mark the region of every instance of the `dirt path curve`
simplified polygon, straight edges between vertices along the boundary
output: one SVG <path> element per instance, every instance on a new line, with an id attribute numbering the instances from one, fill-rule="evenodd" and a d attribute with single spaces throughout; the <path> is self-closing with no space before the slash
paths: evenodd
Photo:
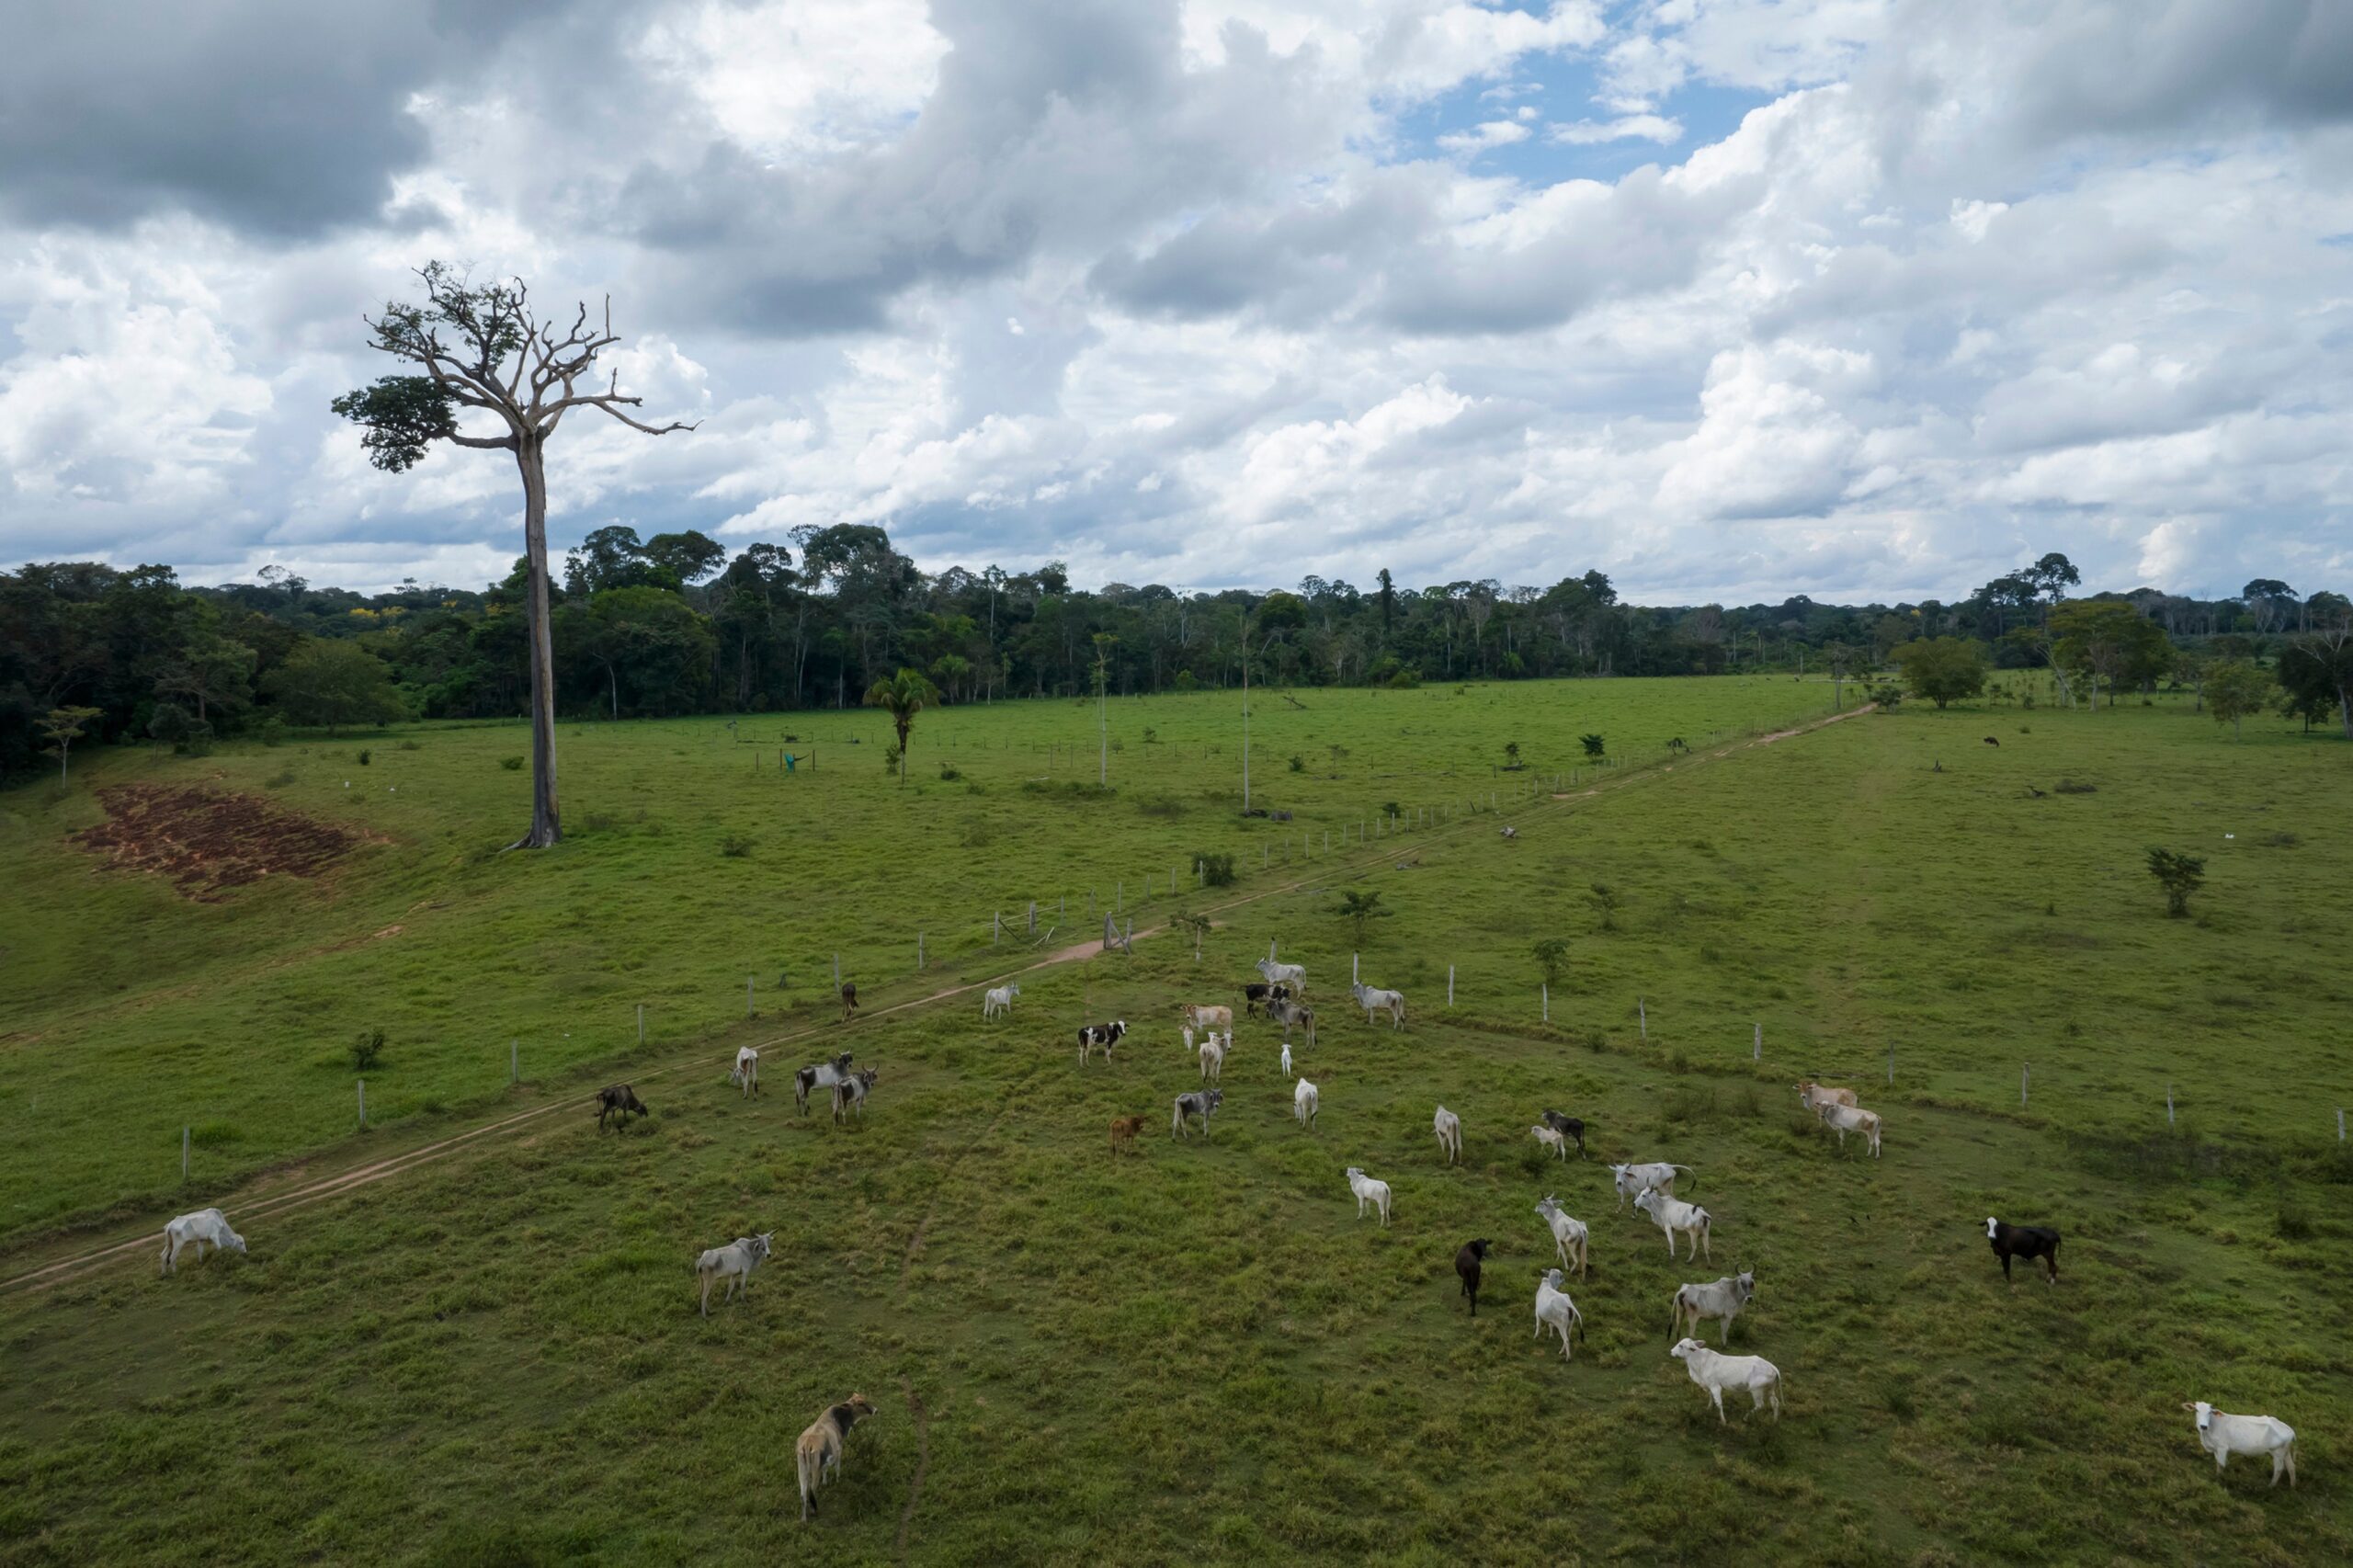
<path id="1" fill-rule="evenodd" d="M 597 1103 L 594 1090 L 560 1097 L 438 1141 L 239 1202 L 232 1194 L 220 1206 L 235 1209 L 239 1221 L 275 1218 L 391 1178 L 423 1165 L 438 1162 L 485 1139 L 519 1129 L 562 1111 L 585 1111 Z M 844 1030 L 976 994 L 1037 971 L 1090 959 L 1103 949 L 1092 939 L 1048 953 L 1015 969 L 860 1013 L 857 1021 L 810 1026 L 752 1042 L 758 1051 L 825 1036 L 839 1039 Z M 0 1293 L 48 1288 L 158 1244 L 162 1227 L 153 1226 L 126 1239 L 57 1259 L 0 1281 Z M 1340 856 L 1313 865 L 1313 873 L 1202 907 L 1201 913 L 1213 916 L 1281 896 L 1315 883 L 1393 864 L 1400 853 L 1384 844 L 1381 853 L 1350 860 Z M 1715 758 L 1815 731 L 1873 710 L 1867 704 L 1800 726 L 1770 733 L 1711 755 Z M 1520 815 L 1550 812 L 1669 770 L 1645 770 L 1573 794 L 1554 794 Z M 631 1074 L 631 1084 L 654 1081 L 691 1069 L 706 1068 L 713 1059 L 697 1055 Z M 1419 845 L 1457 837 L 1472 829 L 1472 823 L 1426 831 Z M 1154 925 L 1133 933 L 1138 939 L 1163 934 L 1166 927 Z M 732 1047 L 716 1060 L 723 1065 L 734 1060 Z"/>

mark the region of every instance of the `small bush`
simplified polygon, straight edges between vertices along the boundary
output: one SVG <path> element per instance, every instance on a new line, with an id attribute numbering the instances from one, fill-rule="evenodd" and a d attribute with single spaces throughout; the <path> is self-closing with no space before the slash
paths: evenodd
<path id="1" fill-rule="evenodd" d="M 1607 1049 L 1608 1042 L 1606 1034 L 1600 1028 L 1587 1030 L 1585 1040 L 1586 1047 L 1589 1051 L 1599 1053 Z"/>
<path id="2" fill-rule="evenodd" d="M 938 773 L 939 780 L 951 782 L 961 781 L 963 777 L 959 769 L 950 765 L 941 765 Z"/>
<path id="3" fill-rule="evenodd" d="M 722 836 L 720 842 L 720 849 L 723 857 L 738 858 L 749 858 L 754 847 L 754 840 L 743 835 L 731 833 Z"/>
<path id="4" fill-rule="evenodd" d="M 1154 728 L 1147 726 L 1143 730 L 1142 735 L 1142 744 L 1147 746 L 1158 744 L 1158 738 Z"/>
<path id="5" fill-rule="evenodd" d="M 1196 857 L 1201 869 L 1202 880 L 1211 887 L 1222 887 L 1232 885 L 1235 880 L 1233 856 L 1230 853 L 1201 851 Z"/>
<path id="6" fill-rule="evenodd" d="M 371 755 L 369 748 L 362 748 L 357 753 L 356 760 L 359 767 L 370 766 Z"/>
<path id="7" fill-rule="evenodd" d="M 521 756 L 510 756 L 501 759 L 499 765 L 502 769 L 508 771 L 521 771 L 526 765 L 527 759 Z"/>
<path id="8" fill-rule="evenodd" d="M 265 747 L 275 747 L 283 742 L 286 732 L 286 726 L 281 716 L 275 712 L 269 712 L 255 728 L 254 733 Z"/>
<path id="9" fill-rule="evenodd" d="M 386 1043 L 386 1032 L 379 1027 L 360 1031 L 350 1044 L 350 1053 L 355 1071 L 364 1073 L 374 1069 L 381 1058 Z"/>
<path id="10" fill-rule="evenodd" d="M 1302 755 L 1294 754 L 1288 758 L 1288 769 L 1293 773 L 1303 773 L 1307 767 Z"/>
<path id="11" fill-rule="evenodd" d="M 2074 795 L 2097 792 L 2097 786 L 2063 778 L 2053 787 L 2056 793 Z"/>

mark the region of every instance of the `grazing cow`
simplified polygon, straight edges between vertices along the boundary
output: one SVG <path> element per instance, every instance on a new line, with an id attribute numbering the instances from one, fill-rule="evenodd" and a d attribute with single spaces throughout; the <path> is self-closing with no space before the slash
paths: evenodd
<path id="1" fill-rule="evenodd" d="M 809 1098 L 813 1091 L 820 1088 L 829 1089 L 848 1074 L 853 1053 L 846 1051 L 829 1061 L 802 1067 L 795 1073 L 796 1101 L 801 1114 L 807 1114 Z"/>
<path id="2" fill-rule="evenodd" d="M 1281 1049 L 1280 1067 L 1286 1078 L 1293 1076 L 1292 1056 L 1289 1043 L 1285 1041 Z"/>
<path id="3" fill-rule="evenodd" d="M 853 1393 L 847 1401 L 829 1407 L 801 1435 L 796 1445 L 796 1464 L 804 1523 L 816 1513 L 816 1493 L 829 1471 L 837 1480 L 847 1437 L 858 1421 L 873 1415 L 876 1409 L 862 1393 Z"/>
<path id="4" fill-rule="evenodd" d="M 1482 1238 L 1467 1242 L 1458 1252 L 1454 1266 L 1461 1282 L 1461 1293 L 1470 1301 L 1470 1315 L 1475 1319 L 1477 1298 L 1481 1282 L 1483 1264 L 1491 1244 L 1489 1240 Z"/>
<path id="5" fill-rule="evenodd" d="M 1369 1025 L 1377 1013 L 1385 1010 L 1391 1015 L 1393 1030 L 1404 1028 L 1405 1002 L 1402 993 L 1356 983 L 1351 989 L 1357 1004 L 1365 1009 Z"/>
<path id="6" fill-rule="evenodd" d="M 1460 1163 L 1461 1149 L 1461 1130 L 1459 1117 L 1440 1105 L 1437 1109 L 1434 1120 L 1435 1132 L 1449 1164 Z"/>
<path id="7" fill-rule="evenodd" d="M 1848 1131 L 1859 1131 L 1866 1139 L 1870 1153 L 1875 1158 L 1881 1154 L 1881 1119 L 1878 1112 L 1836 1104 L 1824 1104 L 1818 1107 L 1816 1113 L 1821 1121 L 1837 1131 L 1842 1150 Z"/>
<path id="8" fill-rule="evenodd" d="M 1222 1089 L 1212 1088 L 1206 1091 L 1189 1092 L 1175 1096 L 1172 1119 L 1172 1136 L 1189 1137 L 1188 1117 L 1197 1116 L 1200 1119 L 1202 1134 L 1205 1140 L 1210 1137 L 1210 1118 L 1222 1104 Z"/>
<path id="9" fill-rule="evenodd" d="M 2269 1415 L 2240 1415 L 2218 1412 L 2211 1403 L 2201 1401 L 2181 1406 L 2195 1414 L 2198 1437 L 2201 1446 L 2214 1456 L 2219 1475 L 2232 1454 L 2269 1454 L 2273 1463 L 2271 1485 L 2276 1488 L 2283 1471 L 2292 1488 L 2296 1483 L 2295 1458 L 2296 1432 L 2288 1425 Z"/>
<path id="10" fill-rule="evenodd" d="M 2054 1287 L 2057 1279 L 2056 1256 L 2062 1240 L 2059 1231 L 2047 1227 L 2012 1226 L 1990 1216 L 1986 1221 L 1986 1233 L 1994 1252 L 2001 1259 L 2006 1281 L 2013 1283 L 2010 1265 L 2013 1257 L 2043 1260 L 2047 1272 L 2047 1282 Z"/>
<path id="11" fill-rule="evenodd" d="M 1572 1360 L 1571 1330 L 1573 1324 L 1578 1337 L 1585 1337 L 1585 1326 L 1581 1315 L 1569 1295 L 1560 1288 L 1563 1278 L 1562 1270 L 1556 1267 L 1546 1271 L 1540 1278 L 1535 1301 L 1535 1335 L 1540 1337 L 1549 1325 L 1560 1335 L 1564 1358 Z"/>
<path id="12" fill-rule="evenodd" d="M 1854 1090 L 1847 1088 L 1824 1085 L 1806 1079 L 1796 1085 L 1803 1108 L 1810 1112 L 1817 1111 L 1824 1104 L 1838 1104 L 1852 1108 L 1859 1105 Z"/>
<path id="13" fill-rule="evenodd" d="M 1264 982 L 1245 984 L 1243 988 L 1246 1016 L 1256 1016 L 1262 1006 L 1270 1002 L 1290 1000 L 1291 989 L 1286 984 L 1271 984 Z"/>
<path id="14" fill-rule="evenodd" d="M 1580 1119 L 1549 1109 L 1542 1112 L 1540 1119 L 1548 1127 L 1575 1142 L 1582 1159 L 1586 1153 L 1585 1142 L 1586 1123 Z"/>
<path id="15" fill-rule="evenodd" d="M 641 1116 L 650 1115 L 650 1109 L 634 1096 L 632 1085 L 624 1084 L 607 1087 L 599 1091 L 598 1098 L 600 1107 L 598 1120 L 599 1131 L 604 1131 L 608 1116 L 617 1116 L 620 1126 L 625 1128 L 630 1113 L 634 1112 Z"/>
<path id="16" fill-rule="evenodd" d="M 1697 1339 L 1686 1338 L 1680 1340 L 1670 1349 L 1670 1356 L 1684 1361 L 1692 1381 L 1709 1393 L 1722 1424 L 1728 1424 L 1722 1403 L 1724 1391 L 1745 1389 L 1751 1393 L 1754 1412 L 1764 1408 L 1769 1396 L 1776 1423 L 1781 1413 L 1782 1377 L 1778 1367 L 1760 1357 L 1724 1355 L 1708 1348 Z"/>
<path id="17" fill-rule="evenodd" d="M 983 1014 L 984 1020 L 1010 1012 L 1014 999 L 1020 995 L 1020 986 L 1016 983 L 984 991 Z"/>
<path id="18" fill-rule="evenodd" d="M 1703 1320 L 1720 1320 L 1723 1328 L 1723 1342 L 1727 1344 L 1733 1320 L 1755 1295 L 1754 1271 L 1745 1270 L 1734 1276 L 1722 1278 L 1711 1283 L 1686 1283 L 1677 1290 L 1671 1302 L 1670 1337 L 1679 1337 L 1687 1317 L 1694 1337 L 1701 1334 Z"/>
<path id="19" fill-rule="evenodd" d="M 1303 997 L 1305 989 L 1305 971 L 1302 965 L 1277 963 L 1271 960 L 1259 960 L 1255 967 L 1269 985 L 1285 985 L 1290 987 L 1290 995 L 1293 999 Z"/>
<path id="20" fill-rule="evenodd" d="M 1623 1208 L 1627 1199 L 1638 1197 L 1643 1191 L 1655 1190 L 1673 1195 L 1677 1173 L 1692 1174 L 1689 1167 L 1664 1162 L 1633 1165 L 1614 1165 L 1610 1166 L 1620 1208 Z"/>
<path id="21" fill-rule="evenodd" d="M 1589 1233 L 1586 1224 L 1567 1214 L 1559 1205 L 1555 1197 L 1549 1196 L 1535 1207 L 1535 1212 L 1546 1221 L 1556 1244 L 1556 1253 L 1563 1267 L 1574 1269 L 1582 1279 L 1589 1275 Z"/>
<path id="22" fill-rule="evenodd" d="M 1649 1214 L 1661 1227 L 1668 1243 L 1671 1259 L 1677 1253 L 1677 1234 L 1681 1233 L 1690 1239 L 1694 1256 L 1699 1256 L 1704 1247 L 1711 1262 L 1711 1216 L 1706 1210 L 1673 1198 L 1654 1187 L 1635 1197 L 1634 1207 Z"/>
<path id="23" fill-rule="evenodd" d="M 177 1257 L 184 1249 L 193 1245 L 199 1262 L 203 1260 L 207 1244 L 216 1252 L 229 1249 L 244 1255 L 247 1250 L 245 1242 L 229 1224 L 222 1210 L 210 1208 L 176 1217 L 165 1229 L 159 1275 L 176 1274 Z"/>
<path id="24" fill-rule="evenodd" d="M 723 1279 L 728 1283 L 722 1297 L 723 1305 L 740 1293 L 747 1294 L 750 1278 L 759 1263 L 770 1256 L 773 1233 L 740 1237 L 725 1246 L 706 1250 L 697 1259 L 696 1270 L 700 1285 L 700 1314 L 708 1318 L 708 1294 L 714 1281 Z"/>
<path id="25" fill-rule="evenodd" d="M 2000 743 L 1996 737 L 1989 735 L 1983 737 L 1984 744 L 1999 748 Z"/>
<path id="26" fill-rule="evenodd" d="M 1357 1199 L 1358 1219 L 1364 1217 L 1369 1203 L 1376 1208 L 1382 1226 L 1389 1224 L 1392 1191 L 1387 1184 L 1367 1176 L 1359 1167 L 1347 1168 L 1346 1174 L 1349 1186 Z"/>
<path id="27" fill-rule="evenodd" d="M 833 1119 L 837 1126 L 843 1124 L 850 1111 L 855 1110 L 858 1119 L 862 1123 L 863 1107 L 879 1074 L 879 1068 L 868 1067 L 842 1078 L 833 1085 Z"/>
<path id="28" fill-rule="evenodd" d="M 1291 1030 L 1295 1026 L 1303 1029 L 1307 1045 L 1312 1048 L 1315 1042 L 1315 1016 L 1313 1009 L 1295 1000 L 1269 1004 L 1269 1017 L 1283 1026 L 1285 1044 L 1289 1041 Z"/>
<path id="29" fill-rule="evenodd" d="M 759 1052 L 752 1047 L 746 1046 L 739 1048 L 730 1080 L 740 1087 L 746 1098 L 759 1092 L 758 1078 Z"/>
<path id="30" fill-rule="evenodd" d="M 1316 1085 L 1302 1077 L 1296 1081 L 1294 1091 L 1294 1117 L 1303 1127 L 1312 1131 L 1319 1110 L 1320 1094 Z"/>
<path id="31" fill-rule="evenodd" d="M 1124 1020 L 1116 1020 L 1106 1024 L 1084 1026 L 1077 1030 L 1077 1039 L 1082 1066 L 1087 1061 L 1091 1051 L 1100 1049 L 1108 1062 L 1112 1049 L 1128 1030 Z"/>
<path id="32" fill-rule="evenodd" d="M 1186 1026 L 1207 1031 L 1223 1030 L 1230 1032 L 1233 1024 L 1231 1006 L 1193 1004 L 1181 1004 L 1180 1012 Z"/>
<path id="33" fill-rule="evenodd" d="M 1515 840 L 1518 835 L 1516 827 L 1507 825 L 1499 830 L 1501 837 L 1506 840 Z"/>
<path id="34" fill-rule="evenodd" d="M 1113 1119 L 1109 1125 L 1109 1143 L 1112 1153 L 1116 1155 L 1123 1148 L 1131 1153 L 1135 1152 L 1135 1140 L 1145 1125 L 1145 1118 L 1142 1116 L 1130 1116 Z"/>
<path id="35" fill-rule="evenodd" d="M 1205 1080 L 1215 1081 L 1222 1075 L 1222 1063 L 1230 1045 L 1230 1035 L 1222 1044 L 1219 1036 L 1212 1031 L 1199 1049 L 1200 1074 Z"/>
<path id="36" fill-rule="evenodd" d="M 858 989 L 854 983 L 845 983 L 841 985 L 839 994 L 842 1006 L 842 1021 L 847 1022 L 853 1018 L 858 1007 Z"/>

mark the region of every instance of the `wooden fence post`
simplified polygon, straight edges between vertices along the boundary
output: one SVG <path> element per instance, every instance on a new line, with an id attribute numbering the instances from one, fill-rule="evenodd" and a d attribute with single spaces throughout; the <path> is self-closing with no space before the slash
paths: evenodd
<path id="1" fill-rule="evenodd" d="M 1360 982 L 1360 955 L 1352 951 L 1352 986 Z"/>
<path id="2" fill-rule="evenodd" d="M 1449 1009 L 1454 1006 L 1455 994 L 1455 966 L 1449 963 L 1448 987 L 1448 998 L 1447 1005 Z"/>
<path id="3" fill-rule="evenodd" d="M 1549 983 L 1540 983 L 1541 1014 L 1542 1021 L 1549 1024 Z"/>
<path id="4" fill-rule="evenodd" d="M 1642 1040 L 1646 1042 L 1647 1039 L 1647 1026 L 1646 1005 L 1643 999 L 1638 995 L 1638 1016 Z"/>
<path id="5" fill-rule="evenodd" d="M 918 935 L 918 971 L 925 967 L 925 942 L 924 934 L 919 930 Z"/>
<path id="6" fill-rule="evenodd" d="M 2168 1084 L 2166 1093 L 2166 1101 L 2168 1126 L 2173 1126 L 2176 1122 L 2176 1115 L 2173 1085 Z"/>
<path id="7" fill-rule="evenodd" d="M 519 1083 L 519 1038 L 510 1038 L 510 1086 Z"/>
<path id="8" fill-rule="evenodd" d="M 1036 923 L 1037 906 L 1035 899 L 1029 902 L 1028 919 L 1028 928 L 1029 934 L 1034 937 L 1036 930 Z"/>
<path id="9" fill-rule="evenodd" d="M 1752 1049 L 1752 1062 L 1761 1062 L 1761 1021 L 1756 1021 L 1754 1026 L 1755 1031 Z"/>
<path id="10" fill-rule="evenodd" d="M 364 1079 L 359 1079 L 358 1083 L 358 1123 L 360 1129 L 365 1130 L 367 1126 L 365 1105 L 365 1093 Z"/>

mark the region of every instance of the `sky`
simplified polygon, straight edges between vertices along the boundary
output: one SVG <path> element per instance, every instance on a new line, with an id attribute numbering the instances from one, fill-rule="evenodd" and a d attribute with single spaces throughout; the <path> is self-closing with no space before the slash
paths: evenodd
<path id="1" fill-rule="evenodd" d="M 374 472 L 330 399 L 396 368 L 368 350 L 363 315 L 414 292 L 411 269 L 435 258 L 525 281 L 551 311 L 610 296 L 621 389 L 698 429 L 654 439 L 576 412 L 551 446 L 551 543 L 559 551 L 597 527 L 698 528 L 736 549 L 806 524 L 879 523 L 926 569 L 1065 561 L 1076 583 L 1274 587 L 1305 577 L 1544 585 L 1597 567 L 1643 602 L 1950 599 L 2052 549 L 2070 554 L 2093 587 L 2231 595 L 2251 577 L 2353 590 L 2353 6 L 2324 0 L 775 0 L 85 1 L 27 20 L 0 54 L 0 559 L 169 562 L 192 583 L 251 580 L 265 564 L 356 589 L 498 579 L 520 551 L 519 483 L 505 455 L 442 449 L 404 475 Z"/>

